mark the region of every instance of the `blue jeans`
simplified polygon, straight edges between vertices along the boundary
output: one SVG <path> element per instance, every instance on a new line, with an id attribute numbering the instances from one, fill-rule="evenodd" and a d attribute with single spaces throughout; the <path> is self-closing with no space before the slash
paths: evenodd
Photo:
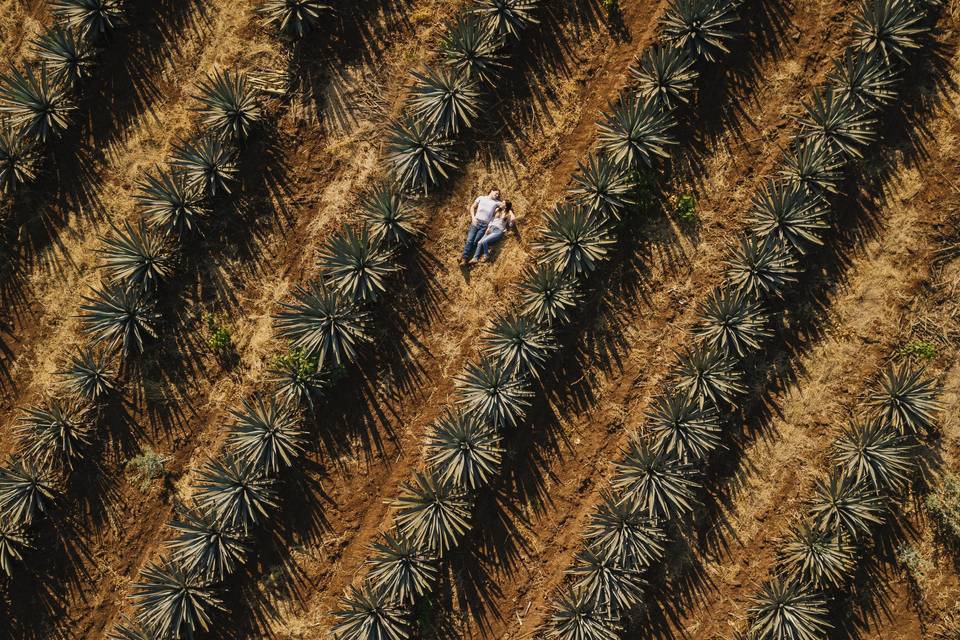
<path id="1" fill-rule="evenodd" d="M 489 223 L 483 222 L 478 222 L 470 225 L 467 233 L 465 245 L 463 251 L 463 256 L 464 260 L 469 259 L 473 254 L 476 248 L 477 244 L 483 236 Z"/>
<path id="2" fill-rule="evenodd" d="M 478 244 L 474 255 L 474 259 L 478 259 L 487 255 L 490 253 L 490 246 L 499 241 L 504 235 L 503 231 L 495 227 L 486 237 L 482 238 Z"/>

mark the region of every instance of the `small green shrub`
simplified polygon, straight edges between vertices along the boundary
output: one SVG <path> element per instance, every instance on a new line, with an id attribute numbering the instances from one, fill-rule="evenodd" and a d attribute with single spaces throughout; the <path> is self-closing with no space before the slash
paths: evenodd
<path id="1" fill-rule="evenodd" d="M 678 197 L 674 200 L 673 209 L 674 216 L 683 224 L 691 225 L 696 223 L 698 219 L 697 212 L 697 202 L 695 197 L 691 194 L 685 194 Z"/>
<path id="2" fill-rule="evenodd" d="M 960 477 L 951 473 L 946 473 L 943 478 L 942 483 L 931 492 L 926 498 L 926 505 L 930 513 L 943 532 L 952 537 L 955 542 L 960 543 Z"/>
<path id="3" fill-rule="evenodd" d="M 143 449 L 139 455 L 129 460 L 126 464 L 125 469 L 128 476 L 132 481 L 137 482 L 140 490 L 145 493 L 148 492 L 154 480 L 158 480 L 165 475 L 164 458 L 154 451 L 152 447 L 148 446 Z"/>
<path id="4" fill-rule="evenodd" d="M 206 342 L 208 347 L 219 357 L 231 356 L 234 352 L 231 330 L 225 325 L 215 316 L 208 313 L 205 317 L 205 322 L 208 334 Z"/>
<path id="5" fill-rule="evenodd" d="M 922 360 L 933 360 L 937 355 L 937 348 L 935 344 L 927 340 L 919 339 L 913 339 L 900 349 L 901 355 Z"/>
<path id="6" fill-rule="evenodd" d="M 934 569 L 931 562 L 914 547 L 907 543 L 903 543 L 897 549 L 897 556 L 900 562 L 908 572 L 909 576 L 914 582 L 918 586 L 924 585 Z"/>
<path id="7" fill-rule="evenodd" d="M 289 352 L 285 354 L 278 354 L 273 357 L 272 368 L 277 369 L 295 368 L 300 377 L 304 378 L 318 369 L 318 357 L 308 355 L 304 349 L 299 347 L 291 347 Z"/>

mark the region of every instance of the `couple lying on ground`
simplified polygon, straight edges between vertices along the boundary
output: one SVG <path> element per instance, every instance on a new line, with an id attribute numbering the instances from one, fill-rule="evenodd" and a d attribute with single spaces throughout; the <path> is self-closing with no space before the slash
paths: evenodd
<path id="1" fill-rule="evenodd" d="M 515 218 L 511 202 L 501 200 L 500 189 L 492 188 L 487 195 L 477 197 L 469 208 L 471 219 L 460 265 L 471 264 L 479 261 L 486 262 L 490 253 L 490 247 L 501 239 L 507 231 L 515 227 Z"/>

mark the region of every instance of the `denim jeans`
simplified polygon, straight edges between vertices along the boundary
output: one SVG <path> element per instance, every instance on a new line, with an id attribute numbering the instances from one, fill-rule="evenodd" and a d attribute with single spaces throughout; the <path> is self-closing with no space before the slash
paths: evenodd
<path id="1" fill-rule="evenodd" d="M 485 256 L 490 253 L 490 246 L 499 241 L 503 236 L 505 232 L 495 227 L 491 232 L 478 243 L 474 256 L 475 260 Z"/>
<path id="2" fill-rule="evenodd" d="M 470 225 L 467 233 L 465 245 L 463 251 L 463 257 L 465 260 L 470 258 L 473 254 L 479 241 L 483 236 L 489 223 L 483 222 L 478 222 Z"/>

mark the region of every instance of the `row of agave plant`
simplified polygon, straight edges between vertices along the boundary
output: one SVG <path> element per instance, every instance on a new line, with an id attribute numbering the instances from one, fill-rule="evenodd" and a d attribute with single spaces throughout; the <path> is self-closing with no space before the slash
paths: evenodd
<path id="1" fill-rule="evenodd" d="M 276 319 L 278 334 L 289 342 L 289 352 L 276 356 L 268 382 L 274 394 L 244 400 L 231 413 L 225 449 L 203 465 L 192 488 L 192 504 L 182 506 L 170 527 L 174 533 L 161 560 L 147 564 L 132 592 L 136 614 L 114 629 L 116 639 L 188 638 L 206 632 L 223 602 L 229 579 L 255 558 L 254 545 L 281 508 L 280 492 L 285 472 L 305 456 L 309 440 L 305 422 L 324 398 L 332 373 L 362 356 L 364 347 L 372 343 L 374 310 L 406 250 L 412 248 L 420 231 L 419 216 L 408 192 L 425 193 L 447 177 L 454 160 L 435 171 L 431 144 L 450 149 L 478 123 L 480 101 L 507 67 L 509 51 L 528 27 L 538 23 L 539 0 L 478 0 L 450 26 L 440 46 L 441 64 L 417 73 L 406 114 L 392 125 L 386 160 L 390 178 L 371 189 L 359 202 L 360 226 L 346 226 L 326 243 L 318 259 L 320 277 L 299 291 L 294 301 L 285 304 Z M 293 36 L 303 30 L 292 17 L 288 29 Z M 466 110 L 461 99 L 475 106 Z M 300 3 L 316 8 L 320 3 Z"/>
<path id="2" fill-rule="evenodd" d="M 774 323 L 814 248 L 824 243 L 832 197 L 839 193 L 845 172 L 877 136 L 878 117 L 896 98 L 896 86 L 909 67 L 909 54 L 920 46 L 932 3 L 909 0 L 865 0 L 853 24 L 852 43 L 835 64 L 826 88 L 815 91 L 799 119 L 800 129 L 785 155 L 783 168 L 753 199 L 747 234 L 730 253 L 723 283 L 708 295 L 698 311 L 694 345 L 678 354 L 664 390 L 652 399 L 639 435 L 635 435 L 615 467 L 609 488 L 589 517 L 581 548 L 554 603 L 546 634 L 564 640 L 617 639 L 621 621 L 641 604 L 647 585 L 645 578 L 664 562 L 671 536 L 693 526 L 698 497 L 705 490 L 706 472 L 716 453 L 723 449 L 723 426 L 734 424 L 748 400 L 747 373 L 760 371 L 764 344 L 774 333 Z M 845 446 L 849 460 L 875 455 L 879 443 L 903 443 L 917 426 L 904 423 L 907 417 L 928 419 L 932 406 L 931 384 L 910 368 L 890 369 L 871 402 L 888 419 L 866 423 L 849 432 Z M 828 483 L 820 484 L 814 511 L 841 517 L 853 528 L 868 529 L 874 517 L 871 507 L 878 499 L 861 478 L 839 470 Z M 789 634 L 786 627 L 763 624 L 754 628 L 756 639 L 818 638 L 819 629 Z M 874 469 L 894 476 L 901 470 L 899 461 L 877 455 Z M 775 616 L 785 591 L 769 591 L 766 613 Z"/>
<path id="3" fill-rule="evenodd" d="M 806 640 L 825 636 L 831 627 L 828 603 L 842 601 L 844 595 L 853 585 L 858 566 L 868 561 L 872 546 L 888 518 L 895 516 L 911 493 L 910 489 L 930 451 L 927 443 L 934 434 L 936 413 L 939 409 L 937 382 L 906 366 L 895 368 L 889 365 L 868 397 L 868 409 L 842 429 L 832 446 L 832 467 L 826 477 L 816 481 L 806 517 L 800 519 L 779 545 L 775 574 L 753 598 L 748 614 L 749 626 L 748 637 L 761 639 Z"/>

